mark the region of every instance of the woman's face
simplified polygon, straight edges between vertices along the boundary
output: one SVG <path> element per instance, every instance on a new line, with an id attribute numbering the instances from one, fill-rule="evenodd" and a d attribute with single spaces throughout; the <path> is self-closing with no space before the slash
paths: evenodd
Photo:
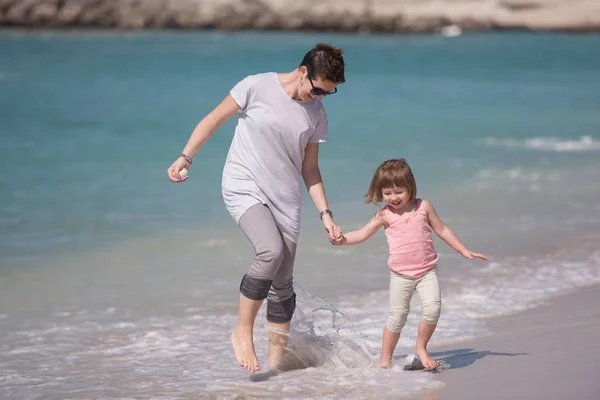
<path id="1" fill-rule="evenodd" d="M 324 96 L 335 93 L 338 84 L 325 80 L 319 76 L 314 79 L 310 78 L 305 67 L 302 67 L 303 77 L 298 91 L 298 95 L 301 101 L 309 102 L 316 98 L 317 99 L 321 100 Z"/>

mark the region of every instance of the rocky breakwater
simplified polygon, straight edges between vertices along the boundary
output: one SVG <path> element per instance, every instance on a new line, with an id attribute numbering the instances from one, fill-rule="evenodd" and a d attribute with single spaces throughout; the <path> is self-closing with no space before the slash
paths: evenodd
<path id="1" fill-rule="evenodd" d="M 535 30 L 600 31 L 600 0 L 0 0 L 0 27 L 54 28 L 183 29 L 210 29 L 233 30 L 251 29 L 266 30 L 310 30 L 376 32 L 434 32 L 449 26 L 464 30 L 518 29 Z"/>

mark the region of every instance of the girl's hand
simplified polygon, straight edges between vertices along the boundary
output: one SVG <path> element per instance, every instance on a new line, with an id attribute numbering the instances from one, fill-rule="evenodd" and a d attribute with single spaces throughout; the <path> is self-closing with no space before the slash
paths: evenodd
<path id="1" fill-rule="evenodd" d="M 463 257 L 472 260 L 476 258 L 478 258 L 484 260 L 488 260 L 487 256 L 486 256 L 482 254 L 473 252 L 469 250 L 466 250 L 461 253 Z"/>
<path id="2" fill-rule="evenodd" d="M 323 218 L 323 224 L 326 231 L 328 235 L 329 241 L 333 244 L 339 243 L 342 238 L 342 228 L 337 225 L 329 215 L 325 215 Z"/>
<path id="3" fill-rule="evenodd" d="M 345 240 L 346 240 L 345 235 L 344 237 L 343 233 L 339 239 L 334 241 L 330 241 L 332 245 L 337 246 L 341 246 L 343 245 Z"/>
<path id="4" fill-rule="evenodd" d="M 180 171 L 185 168 L 189 168 L 189 163 L 182 157 L 178 157 L 168 169 L 168 174 L 169 178 L 172 182 L 177 183 L 183 182 L 187 180 L 189 176 L 181 176 Z"/>
<path id="5" fill-rule="evenodd" d="M 331 244 L 334 245 L 338 245 L 342 243 L 343 237 L 342 228 L 336 225 L 333 231 L 334 240 L 331 240 L 331 237 L 330 240 Z"/>

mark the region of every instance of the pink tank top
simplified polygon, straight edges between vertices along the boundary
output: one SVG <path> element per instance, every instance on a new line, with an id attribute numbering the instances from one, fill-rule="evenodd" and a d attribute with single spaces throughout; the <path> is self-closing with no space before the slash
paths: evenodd
<path id="1" fill-rule="evenodd" d="M 417 198 L 416 203 L 416 210 L 408 217 L 396 214 L 388 208 L 385 211 L 390 224 L 384 229 L 389 247 L 389 254 L 388 265 L 390 269 L 397 273 L 417 278 L 421 276 L 436 265 L 438 257 L 433 245 L 433 241 L 431 233 L 431 228 L 426 213 L 421 206 L 422 200 Z"/>

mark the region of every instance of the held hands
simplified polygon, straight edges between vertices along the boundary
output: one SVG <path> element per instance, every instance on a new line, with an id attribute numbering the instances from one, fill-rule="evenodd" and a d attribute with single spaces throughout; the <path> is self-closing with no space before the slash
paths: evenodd
<path id="1" fill-rule="evenodd" d="M 477 258 L 484 260 L 488 260 L 487 256 L 486 256 L 482 254 L 473 252 L 467 249 L 465 249 L 465 250 L 461 252 L 461 255 L 466 258 L 470 260 Z"/>
<path id="2" fill-rule="evenodd" d="M 339 244 L 342 240 L 343 237 L 342 232 L 342 228 L 335 223 L 330 215 L 323 215 L 323 224 L 326 231 L 328 235 L 330 243 L 334 245 Z"/>
<path id="3" fill-rule="evenodd" d="M 170 180 L 174 183 L 178 183 L 186 181 L 189 177 L 185 174 L 182 174 L 182 170 L 189 168 L 190 164 L 182 157 L 178 157 L 168 169 L 168 175 Z"/>
<path id="4" fill-rule="evenodd" d="M 341 233 L 341 227 L 340 229 L 340 236 L 338 240 L 332 241 L 330 239 L 331 244 L 335 246 L 339 246 L 343 245 L 346 239 L 344 235 L 342 234 Z"/>
<path id="5" fill-rule="evenodd" d="M 334 230 L 334 239 L 333 241 L 330 237 L 330 243 L 335 246 L 340 246 L 344 244 L 345 244 L 346 238 L 343 233 L 343 232 L 342 228 L 336 225 L 336 227 Z"/>
<path id="6" fill-rule="evenodd" d="M 342 232 L 342 228 L 336 225 L 333 232 L 333 241 L 331 237 L 330 238 L 330 243 L 333 245 L 341 245 L 344 239 L 343 233 Z"/>

